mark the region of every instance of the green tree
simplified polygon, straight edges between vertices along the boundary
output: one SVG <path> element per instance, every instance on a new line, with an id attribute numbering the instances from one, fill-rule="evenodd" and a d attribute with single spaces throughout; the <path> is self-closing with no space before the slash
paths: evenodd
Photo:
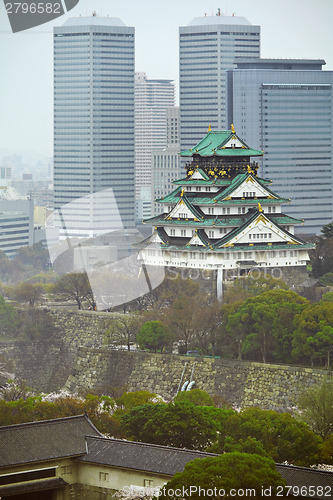
<path id="1" fill-rule="evenodd" d="M 323 294 L 322 299 L 321 297 L 320 303 L 327 302 L 333 302 L 333 292 L 325 292 L 327 293 Z"/>
<path id="2" fill-rule="evenodd" d="M 327 438 L 331 433 L 333 436 L 333 380 L 325 379 L 322 384 L 310 387 L 301 394 L 297 405 L 300 411 L 299 414 L 301 419 L 305 421 L 314 431 L 322 437 Z"/>
<path id="3" fill-rule="evenodd" d="M 259 276 L 243 276 L 236 279 L 232 285 L 233 286 L 228 287 L 224 295 L 224 303 L 232 303 L 241 300 L 245 300 L 248 298 L 256 296 L 269 290 L 279 290 L 277 289 L 288 290 L 288 285 L 283 280 L 275 278 L 272 276 L 262 276 L 260 273 Z"/>
<path id="4" fill-rule="evenodd" d="M 173 337 L 168 327 L 160 321 L 147 321 L 141 328 L 137 336 L 137 342 L 141 348 L 146 348 L 155 352 L 158 350 L 163 350 L 167 346 L 172 344 Z"/>
<path id="5" fill-rule="evenodd" d="M 306 466 L 317 464 L 322 440 L 308 427 L 306 423 L 299 421 L 287 413 L 280 413 L 270 410 L 262 410 L 258 408 L 250 408 L 244 410 L 237 414 L 230 415 L 224 424 L 221 432 L 220 451 L 224 451 L 225 441 L 227 437 L 232 437 L 235 443 L 245 441 L 249 436 L 262 443 L 264 449 L 276 462 L 281 463 L 285 461 L 295 465 Z"/>
<path id="6" fill-rule="evenodd" d="M 327 273 L 333 273 L 333 239 L 331 238 L 317 237 L 315 240 L 315 249 L 309 251 L 310 262 L 312 269 L 312 273 L 314 277 L 319 278 Z"/>
<path id="7" fill-rule="evenodd" d="M 152 404 L 158 402 L 161 398 L 154 393 L 148 391 L 142 390 L 140 391 L 128 392 L 124 392 L 121 397 L 116 399 L 116 404 L 117 402 L 118 407 L 122 407 L 124 409 L 129 410 L 133 408 L 147 404 Z"/>
<path id="8" fill-rule="evenodd" d="M 325 238 L 333 238 L 333 220 L 332 222 L 327 224 L 322 227 L 321 232 Z"/>
<path id="9" fill-rule="evenodd" d="M 110 413 L 110 409 L 113 405 L 109 397 L 106 401 L 105 397 L 99 397 L 95 395 L 88 394 L 85 399 L 74 397 L 60 397 L 51 401 L 36 395 L 26 397 L 13 401 L 6 401 L 0 398 L 0 425 L 9 425 L 27 422 L 44 420 L 82 414 L 86 411 L 93 423 L 100 432 L 117 437 L 124 437 L 118 424 Z"/>
<path id="10" fill-rule="evenodd" d="M 169 480 L 162 490 L 161 498 L 171 499 L 182 498 L 182 495 L 175 494 L 176 490 L 182 492 L 184 487 L 188 492 L 188 497 L 194 499 L 202 498 L 202 491 L 215 491 L 214 498 L 224 498 L 233 494 L 232 490 L 250 489 L 255 490 L 255 495 L 250 494 L 252 498 L 259 498 L 263 496 L 263 489 L 271 488 L 271 492 L 273 497 L 277 486 L 283 486 L 287 483 L 282 479 L 280 474 L 276 470 L 274 460 L 254 454 L 240 453 L 235 452 L 233 453 L 227 453 L 219 456 L 200 459 L 196 459 L 187 463 L 183 472 L 175 474 L 171 480 Z"/>
<path id="11" fill-rule="evenodd" d="M 262 456 L 268 457 L 269 455 L 265 450 L 262 443 L 255 438 L 249 436 L 245 439 L 239 439 L 238 441 L 233 438 L 229 436 L 225 438 L 224 445 L 224 452 L 230 453 L 231 452 L 247 453 L 256 454 Z"/>
<path id="12" fill-rule="evenodd" d="M 207 448 L 216 440 L 217 436 L 218 423 L 216 417 L 215 409 L 210 407 L 200 407 L 188 402 L 175 402 L 167 405 L 163 404 L 149 405 L 145 405 L 134 408 L 127 414 L 122 417 L 122 428 L 128 437 L 135 440 L 157 444 L 201 450 Z"/>
<path id="13" fill-rule="evenodd" d="M 87 298 L 91 293 L 91 290 L 88 278 L 86 273 L 69 273 L 61 276 L 56 284 L 55 289 L 55 293 L 60 294 L 66 300 L 73 300 L 77 303 L 78 309 L 82 309 L 82 304 Z"/>
<path id="14" fill-rule="evenodd" d="M 234 310 L 229 313 L 226 329 L 230 336 L 234 336 L 237 343 L 238 358 L 241 358 L 242 353 L 251 359 L 260 359 L 264 362 L 269 360 L 286 361 L 290 356 L 291 347 L 293 335 L 293 320 L 297 314 L 305 308 L 309 301 L 294 292 L 278 289 L 263 292 L 259 295 L 248 299 L 244 302 L 238 305 Z"/>
<path id="15" fill-rule="evenodd" d="M 312 367 L 315 359 L 323 359 L 328 367 L 330 363 L 330 354 L 332 351 L 332 343 L 333 307 L 333 302 L 322 302 L 320 303 L 311 305 L 307 307 L 299 314 L 295 317 L 294 324 L 295 327 L 292 344 L 293 348 L 292 353 L 296 359 L 309 358 Z"/>
<path id="16" fill-rule="evenodd" d="M 332 287 L 333 285 L 333 272 L 329 272 L 320 277 L 320 283 L 321 283 L 328 286 Z"/>
<path id="17" fill-rule="evenodd" d="M 197 406 L 215 406 L 213 398 L 205 391 L 197 388 L 189 391 L 182 391 L 178 392 L 178 393 L 174 399 L 175 402 L 187 401 Z"/>

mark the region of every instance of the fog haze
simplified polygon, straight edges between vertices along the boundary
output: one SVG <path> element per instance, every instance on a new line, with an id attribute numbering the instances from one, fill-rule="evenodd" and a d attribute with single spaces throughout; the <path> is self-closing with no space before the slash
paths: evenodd
<path id="1" fill-rule="evenodd" d="M 309 0 L 281 0 L 277 2 L 262 0 L 232 0 L 216 2 L 207 2 L 203 0 L 124 0 L 117 2 L 113 0 L 80 0 L 77 6 L 68 13 L 54 21 L 20 33 L 12 34 L 3 3 L 0 6 L 0 30 L 1 50 L 0 57 L 1 69 L 0 160 L 5 152 L 19 152 L 23 150 L 31 150 L 47 156 L 52 156 L 53 112 L 53 63 L 52 32 L 53 26 L 61 26 L 69 17 L 90 15 L 95 9 L 98 15 L 118 17 L 128 26 L 134 26 L 136 30 L 136 71 L 145 71 L 150 79 L 158 78 L 175 80 L 178 91 L 178 28 L 187 24 L 195 17 L 216 14 L 218 7 L 225 16 L 234 14 L 248 18 L 252 25 L 261 25 L 261 58 L 305 58 L 326 60 L 325 70 L 333 70 L 333 2 L 329 0 L 319 0 L 315 3 Z"/>

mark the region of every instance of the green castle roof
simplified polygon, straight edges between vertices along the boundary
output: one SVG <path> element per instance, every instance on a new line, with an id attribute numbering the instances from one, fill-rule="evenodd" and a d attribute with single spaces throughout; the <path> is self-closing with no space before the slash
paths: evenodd
<path id="1" fill-rule="evenodd" d="M 189 201 L 193 205 L 207 205 L 216 204 L 220 205 L 231 204 L 244 204 L 244 199 L 232 199 L 226 200 L 224 199 L 242 184 L 251 174 L 247 173 L 242 174 L 239 174 L 231 180 L 226 180 L 227 182 L 223 183 L 226 187 L 225 189 L 221 186 L 222 191 L 209 194 L 205 192 L 205 196 L 199 195 L 201 194 L 188 196 Z M 267 181 L 259 178 L 255 176 L 255 180 L 274 198 L 264 200 L 265 202 L 270 204 L 279 203 L 290 203 L 289 199 L 282 198 L 269 189 L 267 185 Z M 163 203 L 169 203 L 173 204 L 178 202 L 182 187 L 180 187 L 186 183 L 181 182 L 175 190 L 165 196 L 164 198 L 156 199 L 156 202 Z M 255 204 L 262 200 L 262 198 L 255 199 L 247 198 L 246 203 L 247 205 L 252 203 Z M 174 184 L 178 185 L 178 182 Z"/>
<path id="2" fill-rule="evenodd" d="M 189 157 L 194 155 L 198 155 L 202 157 L 220 156 L 221 157 L 235 157 L 240 156 L 244 157 L 257 156 L 262 156 L 263 152 L 249 147 L 249 146 L 236 135 L 234 131 L 230 130 L 224 131 L 209 131 L 205 137 L 196 145 L 192 148 L 187 150 L 181 151 L 180 154 L 183 157 Z M 233 138 L 237 138 L 237 140 L 241 145 L 241 147 L 232 148 L 225 145 Z"/>

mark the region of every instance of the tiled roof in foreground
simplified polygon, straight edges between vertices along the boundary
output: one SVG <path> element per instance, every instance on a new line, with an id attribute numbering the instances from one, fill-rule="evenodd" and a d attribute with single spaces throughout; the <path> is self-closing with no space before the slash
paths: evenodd
<path id="1" fill-rule="evenodd" d="M 122 468 L 138 470 L 159 474 L 164 474 L 168 476 L 184 470 L 186 463 L 197 458 L 204 458 L 217 456 L 217 455 L 209 453 L 153 444 L 89 436 L 87 439 L 88 453 L 79 459 L 80 461 L 106 465 Z"/>
<path id="2" fill-rule="evenodd" d="M 67 457 L 78 456 L 86 453 L 86 446 L 85 439 L 86 435 L 92 435 L 101 436 L 101 434 L 93 425 L 86 415 L 74 416 L 44 421 L 40 421 L 0 427 L 0 467 L 18 464 L 30 463 L 38 461 L 47 460 L 63 457 Z"/>

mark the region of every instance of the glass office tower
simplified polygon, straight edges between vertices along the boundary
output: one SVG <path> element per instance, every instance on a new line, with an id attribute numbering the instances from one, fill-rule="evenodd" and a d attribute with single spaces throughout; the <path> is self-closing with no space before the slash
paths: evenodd
<path id="1" fill-rule="evenodd" d="M 55 210 L 59 212 L 61 220 L 64 210 L 66 221 L 62 220 L 61 225 L 66 225 L 65 236 L 96 236 L 114 228 L 134 226 L 134 33 L 134 27 L 126 27 L 120 19 L 94 16 L 68 19 L 63 26 L 54 29 L 54 196 Z"/>
<path id="2" fill-rule="evenodd" d="M 272 189 L 291 201 L 289 206 L 285 208 L 291 216 L 304 220 L 304 225 L 296 228 L 298 232 L 314 234 L 319 233 L 322 226 L 332 221 L 333 217 L 333 158 L 332 151 L 333 71 L 321 71 L 324 60 L 248 60 L 238 61 L 237 69 L 228 72 L 228 118 L 233 122 L 237 132 L 254 147 L 265 151 L 259 175 L 273 181 Z"/>
<path id="3" fill-rule="evenodd" d="M 226 70 L 235 68 L 235 61 L 240 57 L 260 57 L 260 26 L 254 26 L 243 17 L 217 15 L 203 17 L 194 19 L 186 26 L 179 28 L 180 80 L 180 140 L 181 150 L 187 149 L 200 141 L 207 131 L 210 123 L 213 131 L 229 129 L 231 124 L 226 121 Z"/>

